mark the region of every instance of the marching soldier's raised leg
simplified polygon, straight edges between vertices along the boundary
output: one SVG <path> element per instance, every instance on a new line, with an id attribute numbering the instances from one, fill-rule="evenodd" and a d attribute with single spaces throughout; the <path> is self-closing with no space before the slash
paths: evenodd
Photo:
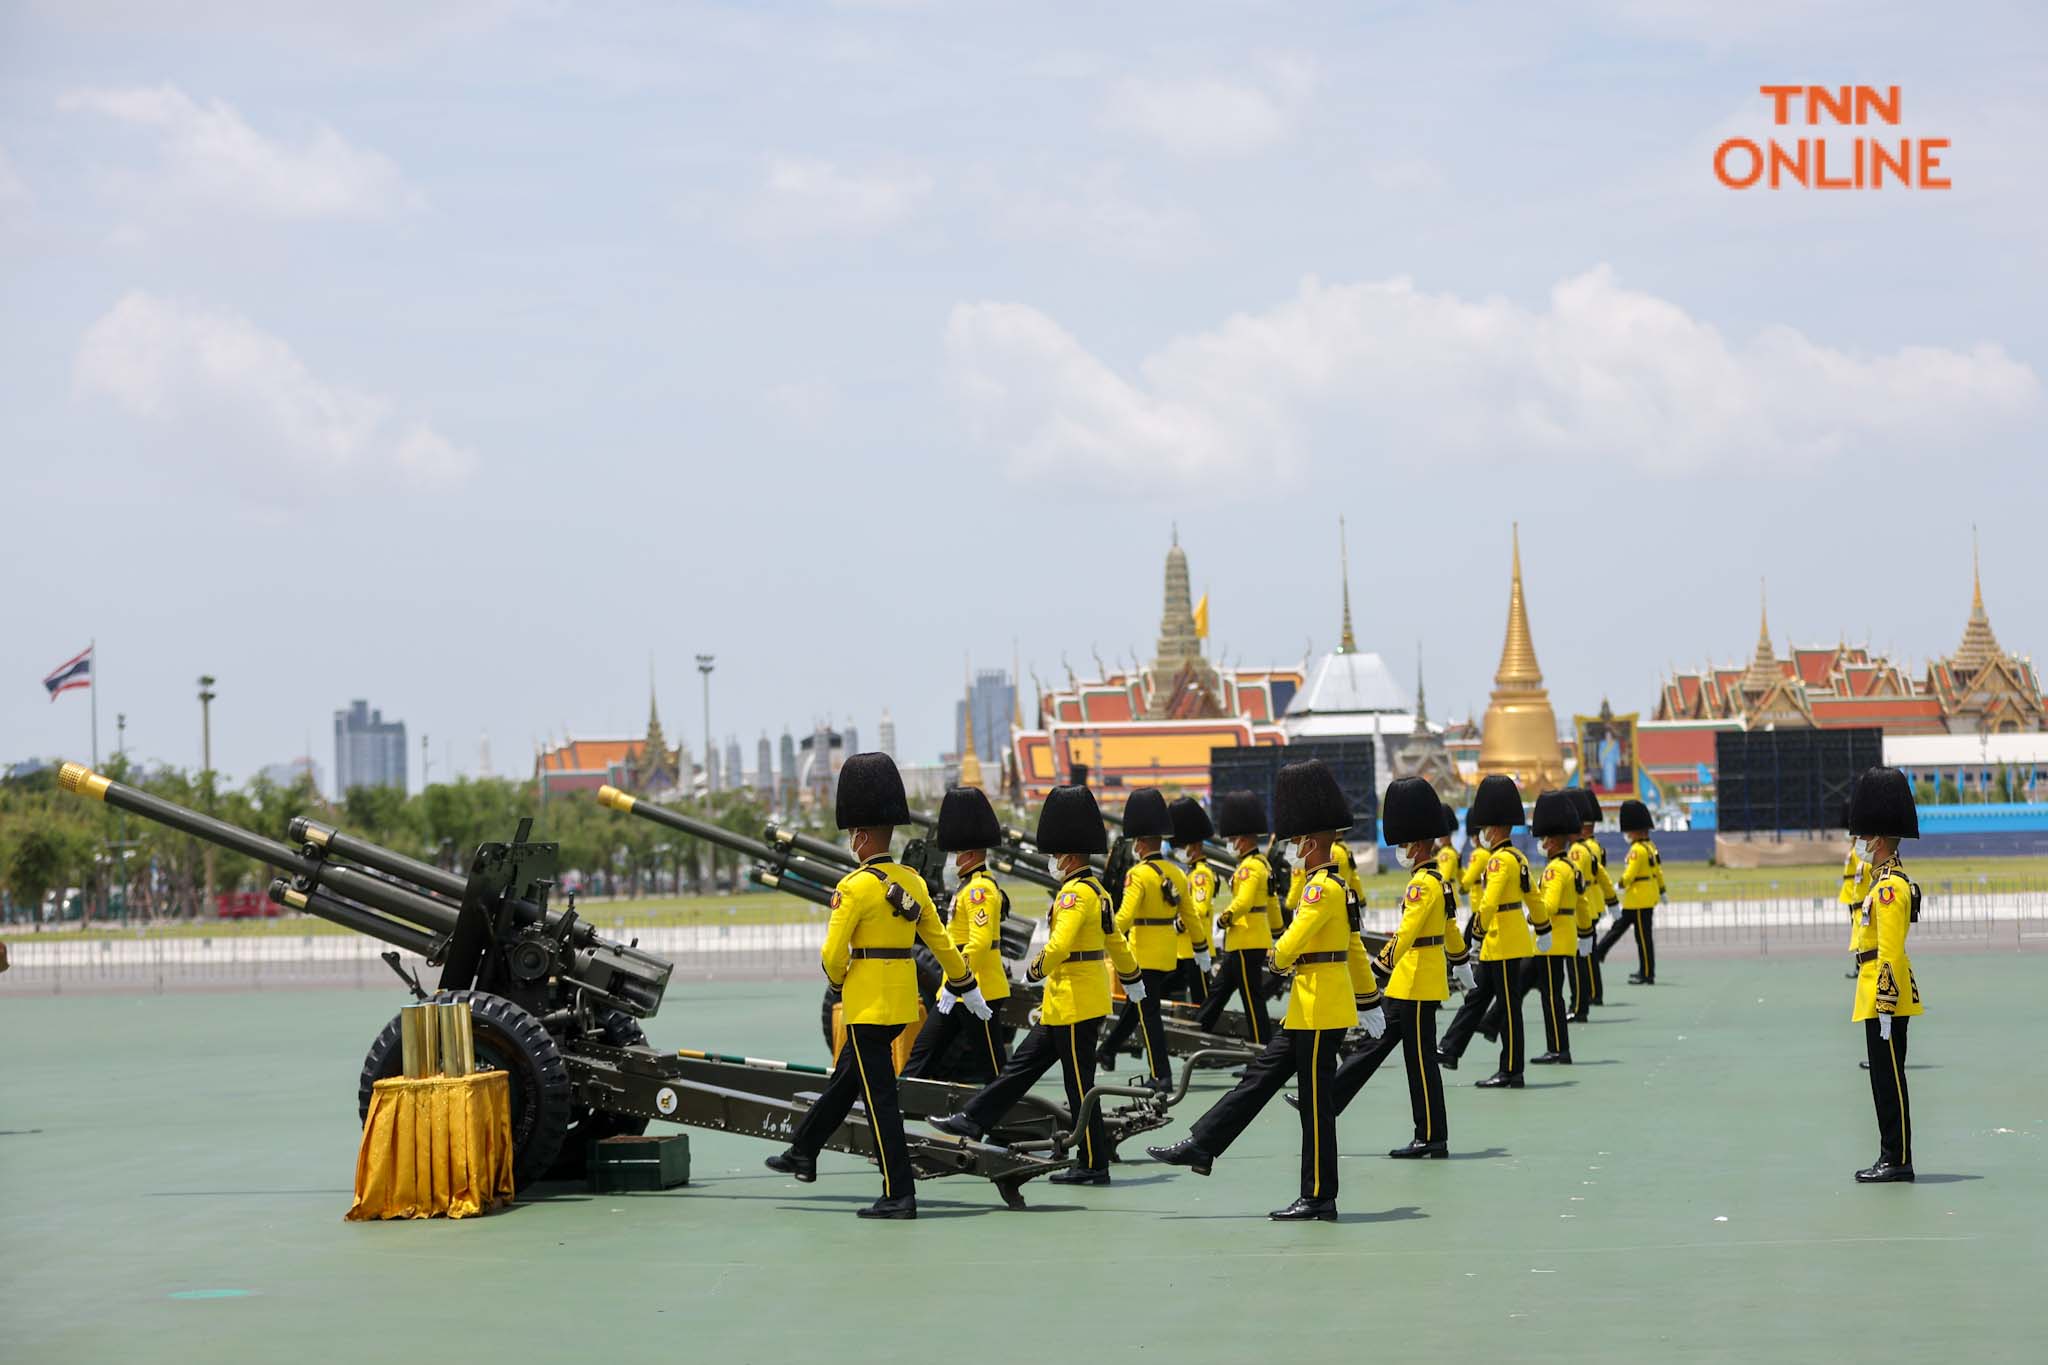
<path id="1" fill-rule="evenodd" d="M 1126 939 L 1142 971 L 1145 990 L 1129 1001 L 1099 1050 L 1098 1066 L 1113 1068 L 1116 1054 L 1135 1027 L 1141 1038 L 1147 1074 L 1142 1083 L 1162 1092 L 1171 1087 L 1170 1070 L 1160 1000 L 1171 984 L 1177 961 L 1177 935 L 1190 890 L 1184 870 L 1163 856 L 1162 841 L 1172 830 L 1164 795 L 1150 787 L 1134 793 L 1127 802 L 1123 816 L 1125 836 L 1131 838 L 1138 861 L 1125 878 L 1122 901 L 1115 916 L 1115 930 Z"/>
<path id="2" fill-rule="evenodd" d="M 1500 1007 L 1500 1064 L 1496 1074 L 1476 1083 L 1480 1088 L 1523 1088 L 1526 1045 L 1522 1021 L 1522 998 L 1529 985 L 1525 963 L 1550 946 L 1550 921 L 1533 899 L 1533 884 L 1527 860 L 1509 839 L 1512 828 L 1526 823 L 1526 811 L 1513 778 L 1495 774 L 1483 778 L 1467 818 L 1479 829 L 1479 842 L 1485 854 L 1479 890 L 1474 897 L 1474 916 L 1481 939 L 1476 988 L 1471 990 L 1446 1033 L 1439 1051 L 1439 1063 L 1454 1070 L 1468 1042 L 1496 1002 Z"/>
<path id="3" fill-rule="evenodd" d="M 1567 1021 L 1572 1017 L 1566 1001 L 1566 986 L 1576 960 L 1581 903 L 1587 888 L 1577 867 L 1585 855 L 1575 841 L 1579 827 L 1577 804 L 1569 791 L 1552 791 L 1538 796 L 1530 827 L 1549 859 L 1535 887 L 1534 898 L 1539 917 L 1551 924 L 1551 947 L 1531 960 L 1532 988 L 1539 992 L 1547 1051 L 1531 1060 L 1538 1064 L 1572 1064 Z"/>
<path id="4" fill-rule="evenodd" d="M 1000 949 L 1002 924 L 1009 914 L 1009 898 L 986 866 L 986 851 L 1002 841 L 1002 827 L 985 793 L 978 788 L 962 787 L 948 790 L 941 802 L 935 834 L 940 849 L 953 854 L 959 882 L 947 920 L 948 934 L 961 953 L 987 1001 L 995 1008 L 1010 994 L 1010 982 Z M 1001 1071 L 1005 1062 L 1004 1029 L 993 1018 L 982 1019 L 954 1007 L 929 1015 L 904 1068 L 905 1076 L 929 1077 L 953 1040 L 963 1029 L 975 1035 L 975 1043 L 966 1050 L 969 1077 L 978 1080 L 993 1080 Z"/>

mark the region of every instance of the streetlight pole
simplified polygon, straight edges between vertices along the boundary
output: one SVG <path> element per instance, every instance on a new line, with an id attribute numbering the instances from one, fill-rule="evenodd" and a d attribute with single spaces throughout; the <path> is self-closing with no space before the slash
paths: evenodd
<path id="1" fill-rule="evenodd" d="M 422 791 L 424 791 L 429 781 L 431 762 L 429 754 L 429 735 L 422 731 L 421 738 L 422 757 L 421 764 Z"/>
<path id="2" fill-rule="evenodd" d="M 210 703 L 217 696 L 213 689 L 216 679 L 210 675 L 202 675 L 198 680 L 198 697 L 202 710 L 202 763 L 201 786 L 203 803 L 208 814 L 212 814 L 214 809 L 214 784 L 210 753 Z M 202 908 L 215 905 L 215 861 L 213 844 L 209 843 L 204 846 L 204 897 Z"/>
<path id="3" fill-rule="evenodd" d="M 704 755 L 704 764 L 707 781 L 707 796 L 710 792 L 713 767 L 714 741 L 710 730 L 709 682 L 714 666 L 714 656 L 709 654 L 698 654 L 694 658 L 702 679 Z"/>

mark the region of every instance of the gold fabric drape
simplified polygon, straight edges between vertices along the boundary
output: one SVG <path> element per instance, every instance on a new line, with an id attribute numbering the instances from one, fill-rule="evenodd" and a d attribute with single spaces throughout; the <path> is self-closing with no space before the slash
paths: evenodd
<path id="1" fill-rule="evenodd" d="M 514 1193 L 508 1075 L 501 1071 L 486 1071 L 463 1077 L 397 1078 L 376 1081 L 358 1155 L 354 1201 L 347 1220 L 474 1216 L 510 1202 Z"/>

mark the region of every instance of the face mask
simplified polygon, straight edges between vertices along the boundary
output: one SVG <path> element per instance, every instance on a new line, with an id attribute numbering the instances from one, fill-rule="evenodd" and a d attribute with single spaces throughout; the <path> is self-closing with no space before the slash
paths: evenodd
<path id="1" fill-rule="evenodd" d="M 1868 862 L 1872 860 L 1873 847 L 1874 841 L 1868 837 L 1857 837 L 1853 844 L 1853 850 L 1856 857 L 1861 861 Z"/>
<path id="2" fill-rule="evenodd" d="M 1413 856 L 1408 848 L 1403 847 L 1395 850 L 1395 855 L 1398 865 L 1404 870 L 1412 871 L 1419 865 L 1420 860 Z"/>

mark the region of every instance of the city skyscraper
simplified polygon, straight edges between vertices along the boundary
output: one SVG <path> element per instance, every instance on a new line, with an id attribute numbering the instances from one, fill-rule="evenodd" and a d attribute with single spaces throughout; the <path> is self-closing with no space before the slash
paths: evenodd
<path id="1" fill-rule="evenodd" d="M 977 755 L 986 763 L 996 763 L 1009 745 L 1016 705 L 1016 689 L 1009 674 L 1000 669 L 982 669 L 975 673 L 969 686 L 967 698 L 955 704 L 955 730 L 954 753 L 963 754 L 967 738 L 967 711 L 970 704 L 973 709 L 973 736 Z"/>
<path id="2" fill-rule="evenodd" d="M 778 786 L 779 805 L 783 810 L 794 809 L 798 786 L 797 745 L 791 732 L 786 725 L 780 739 L 780 778 Z"/>
<path id="3" fill-rule="evenodd" d="M 895 759 L 897 755 L 896 746 L 896 728 L 888 709 L 884 707 L 879 726 L 879 743 L 880 751 Z"/>
<path id="4" fill-rule="evenodd" d="M 745 785 L 745 774 L 742 761 L 742 753 L 736 736 L 729 735 L 725 748 L 724 771 L 725 784 L 730 788 L 739 789 Z"/>
<path id="5" fill-rule="evenodd" d="M 848 725 L 844 731 L 843 740 L 843 751 L 845 755 L 851 755 L 862 751 L 859 746 L 857 726 Z"/>
<path id="6" fill-rule="evenodd" d="M 720 775 L 720 756 L 715 742 L 709 742 L 707 746 L 704 761 L 704 769 L 707 793 L 714 793 L 721 789 Z"/>
<path id="7" fill-rule="evenodd" d="M 757 788 L 772 808 L 775 802 L 776 788 L 772 748 L 768 734 L 764 729 L 759 738 L 757 748 Z"/>
<path id="8" fill-rule="evenodd" d="M 353 700 L 348 708 L 335 712 L 335 796 L 343 796 L 356 787 L 393 786 L 403 791 L 407 788 L 407 742 L 404 722 L 383 720 L 380 710 L 370 708 L 365 700 Z"/>

